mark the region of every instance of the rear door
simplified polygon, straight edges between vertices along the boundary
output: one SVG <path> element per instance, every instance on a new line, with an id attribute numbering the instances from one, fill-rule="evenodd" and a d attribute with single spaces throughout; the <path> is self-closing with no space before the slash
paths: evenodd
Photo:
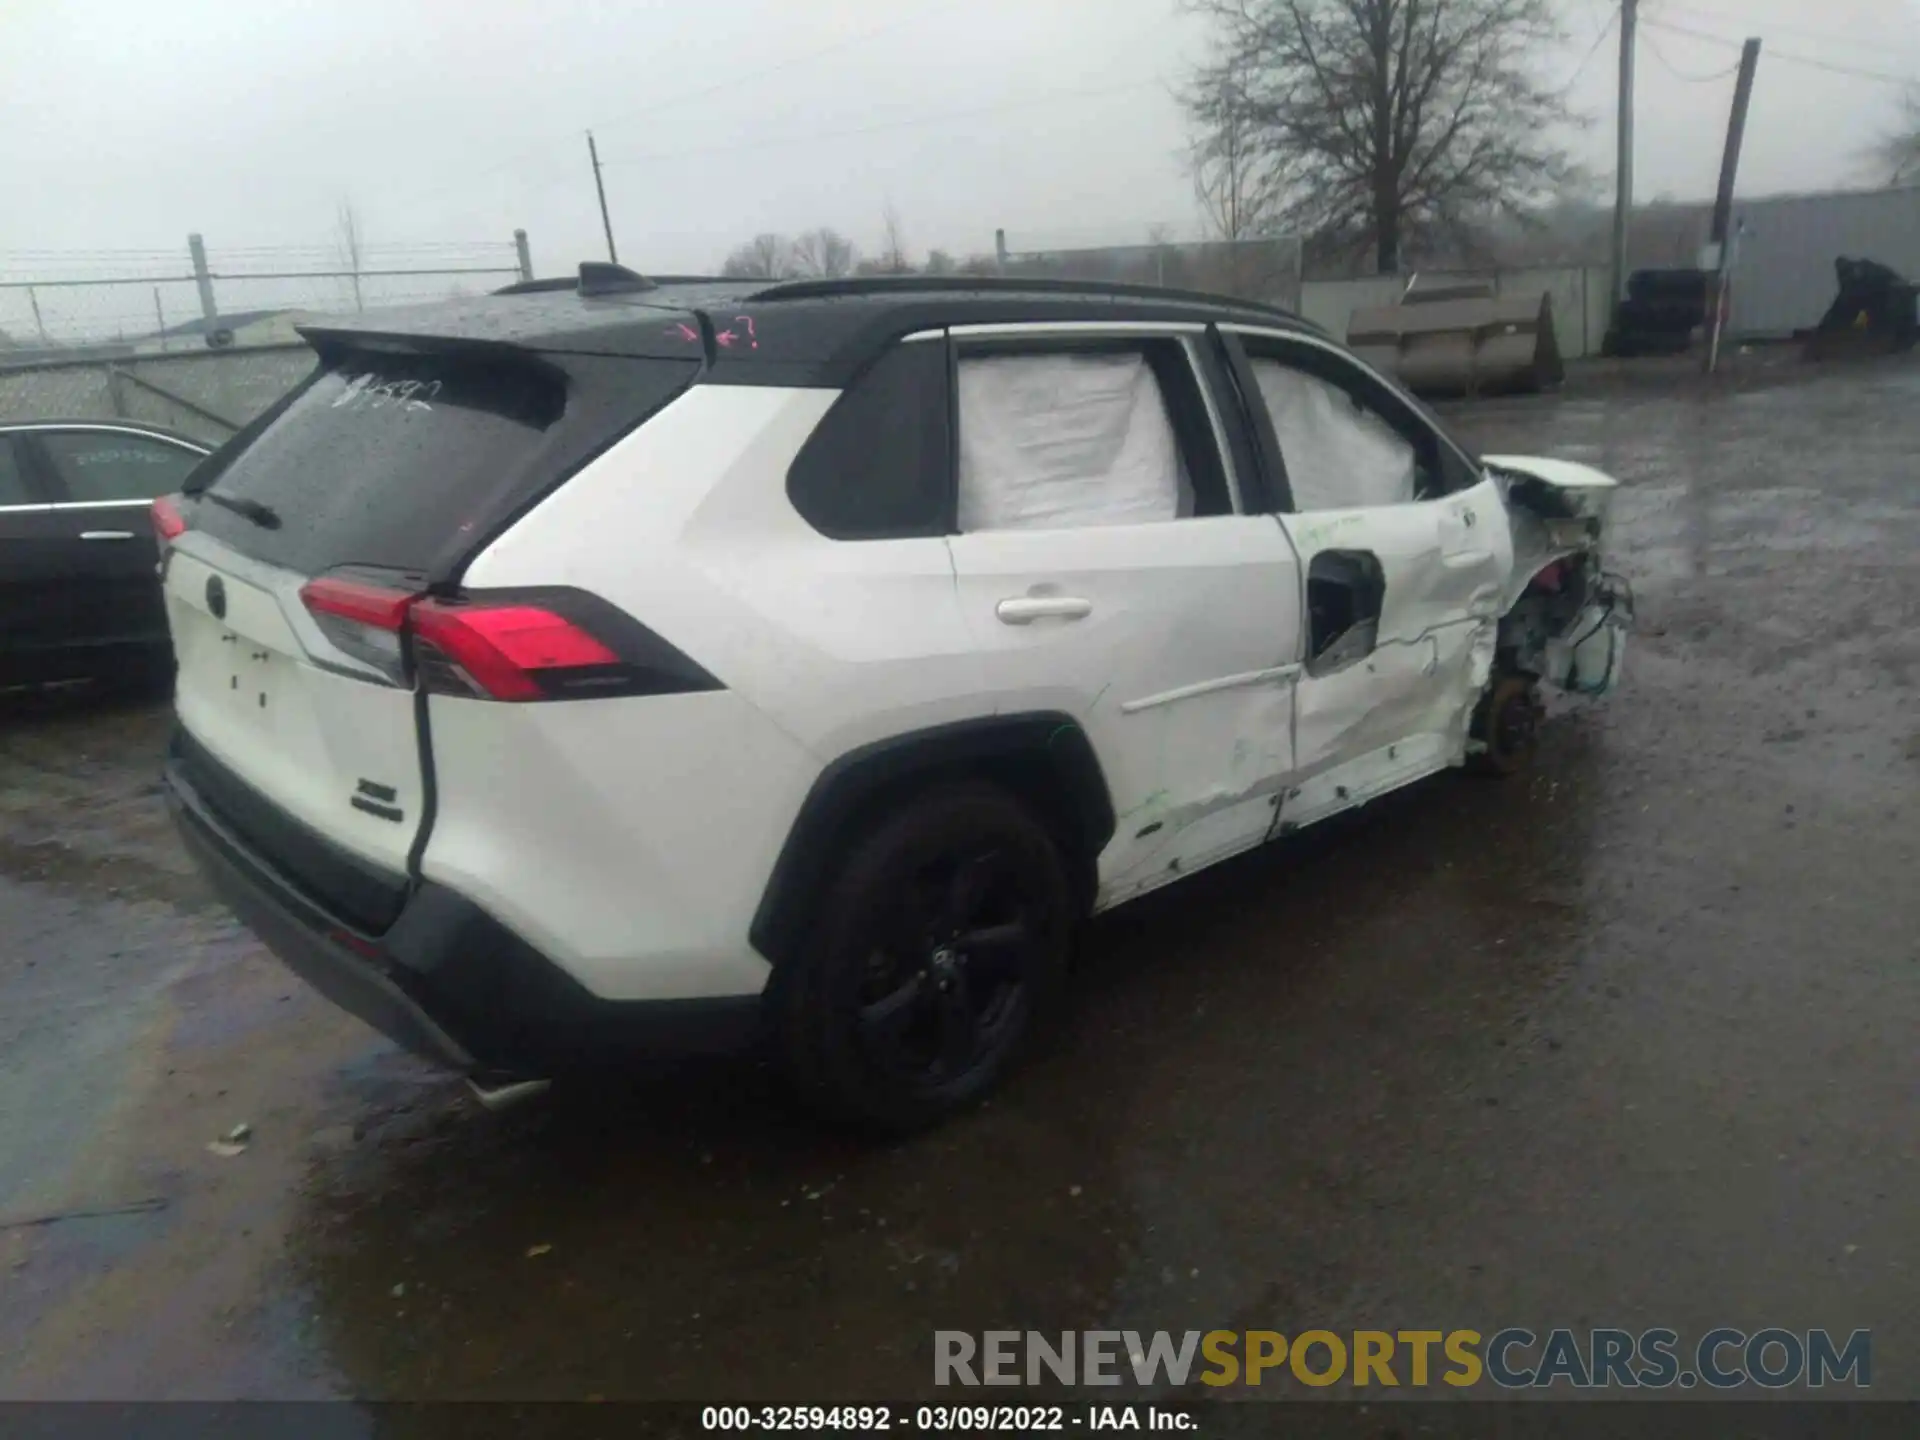
<path id="1" fill-rule="evenodd" d="M 164 590 L 177 658 L 176 705 L 183 729 L 215 781 L 266 821 L 245 836 L 363 930 L 379 931 L 397 912 L 398 892 L 359 884 L 328 890 L 329 865 L 303 870 L 299 852 L 314 835 L 400 882 L 429 811 L 417 697 L 400 649 L 405 596 L 452 589 L 459 564 L 527 503 L 691 381 L 693 362 L 544 356 L 498 346 L 437 351 L 425 340 L 416 349 L 337 350 L 261 430 L 214 460 L 182 501 L 187 530 L 170 547 Z M 309 602 L 316 580 L 334 596 L 331 611 Z M 369 625 L 354 623 L 355 596 L 367 597 Z"/>
<path id="2" fill-rule="evenodd" d="M 1059 710 L 1078 718 L 1090 734 L 1112 793 L 1119 828 L 1100 863 L 1101 903 L 1111 903 L 1264 839 L 1291 761 L 1290 684 L 1300 643 L 1300 577 L 1284 536 L 1271 516 L 1239 513 L 1232 447 L 1224 443 L 1209 337 L 1201 325 L 1137 328 L 1082 326 L 956 332 L 959 481 L 957 532 L 950 542 L 962 606 L 982 655 L 986 688 L 1003 710 Z"/>
<path id="3" fill-rule="evenodd" d="M 70 642 L 77 645 L 163 644 L 168 637 L 149 511 L 153 498 L 177 490 L 207 452 L 165 436 L 108 426 L 38 426 L 20 433 L 53 491 L 56 520 L 51 528 L 53 591 L 49 599 Z"/>
<path id="4" fill-rule="evenodd" d="M 1295 690 L 1296 791 L 1286 807 L 1286 819 L 1302 824 L 1450 763 L 1466 711 L 1485 678 L 1513 547 L 1497 491 L 1478 467 L 1396 390 L 1342 351 L 1296 335 L 1242 331 L 1233 337 L 1263 439 L 1286 481 L 1281 518 L 1307 579 L 1309 621 L 1303 671 Z"/>

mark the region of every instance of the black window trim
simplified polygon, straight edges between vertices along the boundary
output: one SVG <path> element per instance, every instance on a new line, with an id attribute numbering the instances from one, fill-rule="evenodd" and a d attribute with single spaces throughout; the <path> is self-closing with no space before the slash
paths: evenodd
<path id="1" fill-rule="evenodd" d="M 1214 325 L 1210 332 L 1217 355 L 1222 359 L 1222 377 L 1232 388 L 1232 409 L 1252 456 L 1251 468 L 1257 492 L 1247 496 L 1249 513 L 1289 513 L 1294 509 L 1291 486 L 1266 407 L 1262 402 L 1247 354 L 1236 336 Z"/>
<path id="2" fill-rule="evenodd" d="M 1484 473 L 1484 465 L 1450 435 L 1443 425 L 1403 387 L 1344 348 L 1302 334 L 1227 322 L 1219 327 L 1255 431 L 1272 472 L 1281 476 L 1285 496 L 1275 495 L 1277 513 L 1298 513 L 1289 483 L 1285 481 L 1284 459 L 1252 370 L 1253 359 L 1273 359 L 1287 364 L 1287 352 L 1310 352 L 1350 371 L 1359 383 L 1353 387 L 1329 380 L 1369 404 L 1382 420 L 1417 449 L 1429 442 L 1438 452 L 1450 452 L 1466 472 L 1477 477 Z M 1458 491 L 1443 490 L 1437 494 L 1417 498 L 1414 503 L 1428 503 Z M 1369 390 L 1385 397 L 1386 405 L 1376 404 Z M 1321 378 L 1315 369 L 1302 366 L 1303 372 Z"/>
<path id="3" fill-rule="evenodd" d="M 1006 355 L 1170 346 L 1181 355 L 1191 396 L 1199 401 L 1199 416 L 1169 392 L 1158 370 L 1155 377 L 1195 493 L 1196 513 L 1174 520 L 1216 518 L 1254 513 L 1227 428 L 1230 423 L 1207 365 L 1204 340 L 1212 327 L 1205 321 L 1085 321 L 1052 320 L 949 326 L 951 434 L 954 459 L 951 472 L 956 518 L 949 534 L 960 535 L 957 522 L 958 456 L 962 420 L 958 392 L 958 366 L 963 354 Z M 1198 508 L 1205 490 L 1225 508 L 1205 513 Z"/>
<path id="4" fill-rule="evenodd" d="M 860 545 L 911 540 L 941 540 L 957 532 L 958 435 L 953 347 L 944 328 L 918 331 L 901 336 L 878 350 L 846 382 L 790 460 L 782 487 L 790 506 L 801 521 L 820 536 L 838 544 Z M 926 344 L 940 347 L 946 375 L 940 401 L 946 408 L 947 446 L 938 483 L 939 509 L 921 526 L 895 533 L 847 531 L 823 521 L 817 513 L 810 513 L 794 496 L 796 474 L 840 406 L 854 396 L 874 370 L 907 347 Z"/>

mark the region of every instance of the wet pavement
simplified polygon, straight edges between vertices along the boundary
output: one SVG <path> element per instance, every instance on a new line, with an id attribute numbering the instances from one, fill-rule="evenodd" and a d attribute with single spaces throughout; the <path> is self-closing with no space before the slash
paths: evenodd
<path id="1" fill-rule="evenodd" d="M 1614 698 L 1558 705 L 1532 773 L 1506 782 L 1446 775 L 1333 827 L 1190 880 L 1094 927 L 1070 1029 L 992 1105 L 923 1140 L 881 1149 L 820 1135 L 754 1067 L 707 1066 L 495 1116 L 291 980 L 210 902 L 167 829 L 154 784 L 167 719 L 155 701 L 60 698 L 9 709 L 0 729 L 0 1397 L 904 1398 L 929 1390 L 933 1329 L 1621 1326 L 1872 1329 L 1876 1395 L 1920 1394 L 1920 476 L 1920 365 L 1876 363 L 1738 391 L 1575 382 L 1567 396 L 1464 407 L 1454 423 L 1487 450 L 1563 454 L 1617 473 L 1616 561 L 1636 582 L 1641 622 Z M 206 1143 L 244 1121 L 253 1134 L 243 1154 L 216 1156 Z"/>

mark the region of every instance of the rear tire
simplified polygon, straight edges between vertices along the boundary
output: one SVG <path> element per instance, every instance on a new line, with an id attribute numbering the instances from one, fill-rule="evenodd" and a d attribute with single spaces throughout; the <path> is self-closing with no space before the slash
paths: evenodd
<path id="1" fill-rule="evenodd" d="M 937 1123 L 984 1096 L 1016 1065 L 1038 1031 L 1053 1017 L 1063 992 L 1076 916 L 1065 863 L 1049 831 L 1026 807 L 995 785 L 963 782 L 927 792 L 880 819 L 854 846 L 823 894 L 809 935 L 782 984 L 778 1003 L 781 1049 L 806 1101 L 825 1118 L 882 1134 L 907 1134 Z"/>

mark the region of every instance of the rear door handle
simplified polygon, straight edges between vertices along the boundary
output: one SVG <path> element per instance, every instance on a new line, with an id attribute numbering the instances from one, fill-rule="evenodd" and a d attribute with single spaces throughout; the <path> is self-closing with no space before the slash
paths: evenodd
<path id="1" fill-rule="evenodd" d="M 1091 601 L 1084 598 L 1060 596 L 1021 596 L 1001 600 L 996 607 L 996 615 L 1004 623 L 1011 625 L 1025 625 L 1042 618 L 1057 618 L 1065 620 L 1075 620 L 1089 616 L 1093 607 Z"/>
<path id="2" fill-rule="evenodd" d="M 135 538 L 134 532 L 121 530 L 82 531 L 80 538 L 85 541 L 120 541 L 131 540 Z"/>
<path id="3" fill-rule="evenodd" d="M 1460 569 L 1471 568 L 1486 564 L 1493 560 L 1494 556 L 1492 551 L 1484 549 L 1469 549 L 1450 553 L 1443 556 L 1443 566 L 1449 569 Z"/>

